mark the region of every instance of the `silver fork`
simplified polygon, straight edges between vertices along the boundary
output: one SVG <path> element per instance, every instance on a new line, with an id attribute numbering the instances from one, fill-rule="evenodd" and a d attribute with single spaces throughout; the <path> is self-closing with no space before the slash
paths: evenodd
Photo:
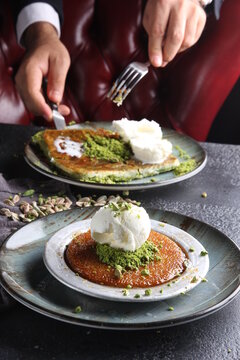
<path id="1" fill-rule="evenodd" d="M 119 106 L 121 105 L 124 100 L 136 85 L 148 72 L 150 64 L 150 62 L 143 63 L 137 62 L 132 62 L 126 67 L 114 83 L 107 96 L 109 98 Z"/>

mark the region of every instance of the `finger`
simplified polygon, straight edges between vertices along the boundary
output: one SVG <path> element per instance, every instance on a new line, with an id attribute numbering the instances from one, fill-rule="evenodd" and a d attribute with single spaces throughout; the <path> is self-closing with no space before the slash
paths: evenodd
<path id="1" fill-rule="evenodd" d="M 163 61 L 167 63 L 173 59 L 179 50 L 181 46 L 184 37 L 186 22 L 186 17 L 183 9 L 181 7 L 177 12 L 174 8 L 170 14 L 169 21 L 165 43 L 163 50 Z"/>
<path id="2" fill-rule="evenodd" d="M 156 10 L 154 17 L 153 22 L 150 28 L 149 34 L 148 45 L 149 59 L 153 66 L 158 67 L 162 65 L 162 57 L 163 59 L 162 50 L 162 46 L 164 38 L 166 31 L 169 15 L 170 9 L 168 6 L 161 6 L 159 5 Z"/>
<path id="3" fill-rule="evenodd" d="M 41 91 L 43 74 L 39 68 L 35 66 L 29 66 L 27 71 L 23 77 L 21 73 L 16 78 L 17 87 L 25 104 L 29 111 L 36 115 L 40 115 L 49 121 L 51 120 L 52 116 L 52 112 L 50 108 L 47 104 L 43 96 Z"/>
<path id="4" fill-rule="evenodd" d="M 70 65 L 68 55 L 60 57 L 61 56 L 50 58 L 49 65 L 48 80 L 48 84 L 47 91 L 49 99 L 54 102 L 59 103 L 62 99 L 63 94 L 65 85 L 66 76 Z"/>
<path id="5" fill-rule="evenodd" d="M 196 43 L 196 33 L 198 20 L 198 16 L 193 14 L 190 14 L 192 15 L 188 17 L 186 24 L 185 32 L 184 37 L 182 42 L 181 47 L 179 50 L 179 52 L 183 51 L 189 48 Z"/>
<path id="6" fill-rule="evenodd" d="M 66 116 L 70 114 L 70 108 L 67 106 L 63 104 L 60 104 L 58 108 L 59 112 L 64 116 Z"/>
<path id="7" fill-rule="evenodd" d="M 206 16 L 204 13 L 204 16 L 199 20 L 197 24 L 195 37 L 196 41 L 198 41 L 202 34 L 204 27 L 206 23 Z"/>

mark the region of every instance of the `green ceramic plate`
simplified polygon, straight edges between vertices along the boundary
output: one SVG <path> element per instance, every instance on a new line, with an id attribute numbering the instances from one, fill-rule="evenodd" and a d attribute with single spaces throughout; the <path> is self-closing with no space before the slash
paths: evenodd
<path id="1" fill-rule="evenodd" d="M 25 226 L 13 234 L 5 241 L 0 250 L 0 281 L 3 287 L 16 299 L 33 310 L 53 318 L 75 324 L 101 328 L 116 329 L 134 329 L 159 328 L 187 322 L 203 317 L 219 309 L 228 303 L 236 296 L 240 289 L 239 265 L 240 261 L 240 249 L 227 236 L 206 224 L 188 217 L 170 212 L 147 209 L 150 218 L 176 226 L 186 231 L 195 238 L 208 250 L 210 263 L 210 267 L 207 276 L 208 282 L 201 283 L 186 294 L 174 298 L 152 303 L 129 303 L 103 300 L 88 296 L 71 289 L 57 281 L 48 271 L 43 262 L 44 247 L 48 239 L 56 232 L 66 226 L 78 221 L 90 218 L 95 212 L 97 208 L 89 208 L 85 209 L 76 209 L 58 213 L 37 220 Z M 75 314 L 74 310 L 79 304 L 83 311 Z M 170 306 L 174 308 L 173 312 L 168 310 Z"/>
<path id="2" fill-rule="evenodd" d="M 175 148 L 176 145 L 185 150 L 187 154 L 197 162 L 197 167 L 192 171 L 186 174 L 176 177 L 172 171 L 149 177 L 132 181 L 127 183 L 109 184 L 105 184 L 85 182 L 78 181 L 66 176 L 60 174 L 56 174 L 48 164 L 30 144 L 27 144 L 25 148 L 25 160 L 32 168 L 45 175 L 58 180 L 78 186 L 89 188 L 108 190 L 137 190 L 165 186 L 185 180 L 195 175 L 203 169 L 207 161 L 207 156 L 205 150 L 193 139 L 185 135 L 180 134 L 173 130 L 163 128 L 163 137 L 169 140 L 173 145 L 173 154 L 178 158 L 179 152 Z M 70 128 L 103 128 L 112 130 L 111 122 L 100 122 L 98 123 L 86 123 L 72 127 Z M 184 159 L 179 159 L 181 163 Z M 154 177 L 154 182 L 151 181 Z"/>

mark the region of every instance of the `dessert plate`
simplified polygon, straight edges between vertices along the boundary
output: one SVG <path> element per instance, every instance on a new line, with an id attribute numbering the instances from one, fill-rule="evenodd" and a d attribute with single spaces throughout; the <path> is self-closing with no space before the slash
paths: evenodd
<path id="1" fill-rule="evenodd" d="M 184 230 L 199 241 L 209 254 L 210 266 L 207 275 L 208 282 L 201 283 L 186 294 L 162 301 L 137 303 L 112 301 L 100 299 L 83 294 L 66 286 L 52 276 L 46 268 L 43 261 L 43 255 L 46 243 L 56 232 L 73 223 L 91 218 L 97 209 L 93 208 L 81 209 L 77 208 L 41 218 L 25 226 L 10 236 L 2 245 L 0 249 L 0 282 L 7 292 L 24 305 L 40 313 L 58 320 L 86 326 L 113 329 L 150 329 L 170 326 L 187 322 L 203 317 L 219 309 L 230 302 L 238 294 L 240 287 L 239 269 L 240 259 L 240 251 L 236 244 L 225 235 L 207 224 L 179 214 L 160 210 L 147 209 L 150 218 L 159 222 L 163 222 Z M 82 311 L 76 314 L 74 310 L 77 306 L 81 306 Z M 174 311 L 169 311 L 169 307 L 173 307 Z"/>
<path id="2" fill-rule="evenodd" d="M 79 181 L 67 176 L 56 172 L 41 155 L 31 144 L 30 141 L 25 147 L 25 159 L 28 164 L 37 171 L 47 176 L 63 182 L 82 187 L 107 190 L 114 190 L 118 191 L 123 190 L 138 190 L 159 187 L 168 185 L 185 180 L 195 175 L 203 169 L 207 161 L 207 156 L 205 151 L 198 142 L 187 136 L 170 129 L 166 129 L 162 128 L 164 138 L 169 140 L 173 145 L 173 153 L 182 163 L 183 159 L 179 158 L 179 153 L 175 146 L 179 146 L 183 150 L 192 158 L 196 160 L 198 166 L 193 170 L 186 174 L 179 176 L 174 175 L 173 171 L 163 173 L 150 177 L 115 184 L 107 184 L 95 183 Z M 92 122 L 90 123 L 85 123 L 68 127 L 76 129 L 81 128 L 93 128 L 91 129 L 103 128 L 108 130 L 112 130 L 111 122 L 100 122 L 96 123 Z"/>
<path id="3" fill-rule="evenodd" d="M 151 294 L 145 297 L 145 292 L 146 288 L 138 288 L 128 289 L 128 296 L 123 296 L 123 288 L 119 288 L 102 285 L 91 282 L 75 274 L 68 266 L 65 260 L 65 253 L 66 247 L 71 241 L 77 232 L 84 232 L 89 231 L 91 219 L 76 222 L 63 228 L 53 235 L 46 244 L 44 255 L 44 263 L 52 275 L 58 280 L 67 286 L 84 294 L 107 300 L 126 302 L 148 302 L 168 299 L 187 292 L 192 289 L 204 279 L 209 269 L 209 256 L 200 256 L 201 252 L 206 250 L 196 239 L 186 232 L 174 226 L 151 219 L 151 226 L 152 230 L 162 233 L 178 243 L 188 256 L 188 265 L 185 271 L 177 278 L 167 283 L 157 286 L 151 287 Z M 138 298 L 133 297 L 137 294 L 141 296 Z M 190 248 L 194 248 L 194 252 L 189 251 Z"/>

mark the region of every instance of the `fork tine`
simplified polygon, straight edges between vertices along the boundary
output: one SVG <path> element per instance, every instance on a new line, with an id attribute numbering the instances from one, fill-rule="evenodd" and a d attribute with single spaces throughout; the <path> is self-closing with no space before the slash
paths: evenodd
<path id="1" fill-rule="evenodd" d="M 111 100 L 113 100 L 117 94 L 117 93 L 122 92 L 125 87 L 125 83 L 130 80 L 131 82 L 131 78 L 132 79 L 137 75 L 135 74 L 139 74 L 135 71 L 137 70 L 135 70 L 131 68 L 129 72 L 128 72 L 126 77 L 125 75 L 122 79 L 122 80 L 117 87 L 116 86 L 110 97 Z"/>
<path id="2" fill-rule="evenodd" d="M 124 90 L 122 98 L 122 102 L 125 99 L 135 86 L 144 76 L 143 74 L 138 74 L 137 77 L 136 76 L 133 80 L 125 90 Z"/>
<path id="3" fill-rule="evenodd" d="M 130 66 L 127 66 L 121 73 L 116 80 L 110 90 L 107 95 L 107 97 L 110 97 L 117 87 L 120 81 L 122 80 L 124 76 L 128 74 L 132 69 Z"/>

